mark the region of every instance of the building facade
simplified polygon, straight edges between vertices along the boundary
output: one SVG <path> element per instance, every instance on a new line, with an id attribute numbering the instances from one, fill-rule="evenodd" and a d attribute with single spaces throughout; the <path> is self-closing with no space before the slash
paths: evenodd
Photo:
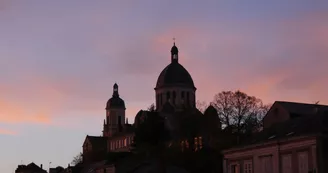
<path id="1" fill-rule="evenodd" d="M 264 118 L 264 129 L 259 133 L 251 137 L 248 142 L 239 146 L 223 151 L 224 157 L 224 173 L 240 173 L 244 172 L 249 173 L 323 173 L 328 171 L 326 164 L 328 160 L 327 145 L 328 114 L 327 110 L 328 106 L 312 104 L 307 104 L 288 102 L 278 102 L 274 103 L 270 110 Z"/>

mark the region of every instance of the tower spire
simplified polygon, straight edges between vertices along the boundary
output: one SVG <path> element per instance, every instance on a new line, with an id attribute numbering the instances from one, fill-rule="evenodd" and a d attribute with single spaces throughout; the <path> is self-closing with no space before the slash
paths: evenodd
<path id="1" fill-rule="evenodd" d="M 178 51 L 179 53 L 177 46 L 176 48 L 175 41 L 177 39 L 173 38 L 173 47 L 171 49 L 171 63 L 176 62 L 178 63 Z"/>
<path id="2" fill-rule="evenodd" d="M 118 88 L 118 86 L 116 82 L 113 87 L 113 97 L 119 97 Z"/>

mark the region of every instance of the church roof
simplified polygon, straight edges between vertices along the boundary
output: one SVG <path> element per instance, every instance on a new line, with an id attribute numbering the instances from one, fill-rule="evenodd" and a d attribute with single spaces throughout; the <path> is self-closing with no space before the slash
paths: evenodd
<path id="1" fill-rule="evenodd" d="M 107 139 L 106 137 L 98 136 L 91 136 L 87 135 L 86 140 L 90 140 L 89 141 L 91 144 L 93 148 L 99 148 L 106 147 L 107 145 Z"/>
<path id="2" fill-rule="evenodd" d="M 106 109 L 115 108 L 120 108 L 125 109 L 126 107 L 125 108 L 125 104 L 124 100 L 119 97 L 113 97 L 108 100 L 106 105 Z"/>
<path id="3" fill-rule="evenodd" d="M 157 81 L 156 88 L 159 88 L 173 86 L 182 86 L 190 88 L 196 89 L 192 78 L 188 71 L 178 62 L 178 49 L 174 43 L 173 47 L 171 48 L 171 52 L 172 60 L 170 64 L 166 66 L 160 74 Z M 174 56 L 177 59 L 173 59 Z"/>
<path id="4" fill-rule="evenodd" d="M 113 93 L 112 98 L 111 98 L 107 101 L 106 108 L 107 109 L 117 108 L 120 109 L 126 109 L 124 100 L 120 98 L 118 90 L 118 85 L 115 83 L 113 87 Z"/>
<path id="5" fill-rule="evenodd" d="M 195 88 L 193 80 L 191 76 L 187 70 L 180 64 L 177 62 L 173 62 L 164 68 L 164 69 L 160 74 L 157 81 L 156 88 L 159 88 L 169 86 L 174 86 L 179 85 L 188 87 L 193 88 Z"/>

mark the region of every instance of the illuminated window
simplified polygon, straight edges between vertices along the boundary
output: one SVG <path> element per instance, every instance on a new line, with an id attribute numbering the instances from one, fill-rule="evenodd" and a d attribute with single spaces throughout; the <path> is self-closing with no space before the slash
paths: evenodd
<path id="1" fill-rule="evenodd" d="M 181 143 L 181 150 L 184 151 L 185 143 L 183 140 Z"/>
<path id="2" fill-rule="evenodd" d="M 203 145 L 202 137 L 198 137 L 199 145 L 199 149 L 202 149 Z"/>
<path id="3" fill-rule="evenodd" d="M 185 145 L 187 149 L 189 148 L 189 144 L 188 140 L 185 140 Z"/>
<path id="4" fill-rule="evenodd" d="M 298 155 L 298 167 L 299 173 L 307 173 L 309 169 L 308 160 L 308 153 L 306 152 L 299 152 Z"/>
<path id="5" fill-rule="evenodd" d="M 252 166 L 252 161 L 250 160 L 246 160 L 248 161 L 244 161 L 244 173 L 253 173 L 253 172 L 252 169 L 253 171 Z"/>
<path id="6" fill-rule="evenodd" d="M 194 139 L 194 146 L 196 152 L 198 149 L 198 138 L 196 136 Z"/>
<path id="7" fill-rule="evenodd" d="M 127 144 L 127 138 L 125 138 L 124 141 L 124 145 L 126 148 Z"/>

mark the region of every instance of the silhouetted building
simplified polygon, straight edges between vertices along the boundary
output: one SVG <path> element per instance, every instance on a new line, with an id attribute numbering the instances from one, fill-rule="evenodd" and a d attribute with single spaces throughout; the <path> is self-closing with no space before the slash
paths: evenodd
<path id="1" fill-rule="evenodd" d="M 264 118 L 264 130 L 251 137 L 241 145 L 223 151 L 224 157 L 225 173 L 238 173 L 242 171 L 256 173 L 304 173 L 326 173 L 328 170 L 327 164 L 328 158 L 328 139 L 327 135 L 328 125 L 328 106 L 313 104 L 308 104 L 288 102 L 284 102 L 276 101 Z"/>
<path id="2" fill-rule="evenodd" d="M 118 85 L 115 83 L 113 87 L 113 94 L 111 98 L 107 101 L 106 108 L 106 117 L 103 124 L 103 136 L 91 136 L 87 135 L 85 140 L 83 144 L 83 162 L 89 163 L 102 160 L 106 155 L 106 153 L 110 152 L 129 151 L 132 142 L 134 133 L 132 124 L 128 124 L 128 120 L 125 117 L 125 111 L 126 109 L 124 101 L 119 95 L 118 89 Z"/>
<path id="3" fill-rule="evenodd" d="M 210 106 L 206 111 L 204 115 L 196 108 L 196 88 L 192 78 L 188 71 L 179 63 L 179 52 L 175 42 L 171 50 L 171 61 L 161 72 L 157 80 L 155 89 L 155 97 L 156 107 L 154 111 L 150 111 L 140 110 L 135 117 L 135 121 L 133 126 L 124 121 L 126 117 L 125 112 L 126 109 L 124 100 L 119 95 L 119 86 L 115 83 L 113 87 L 113 94 L 106 104 L 106 117 L 103 124 L 103 134 L 101 137 L 87 136 L 83 145 L 83 158 L 84 162 L 100 161 L 105 155 L 99 153 L 113 152 L 130 151 L 130 147 L 133 142 L 135 128 L 141 123 L 145 117 L 155 115 L 162 116 L 165 120 L 165 125 L 170 132 L 171 141 L 169 145 L 176 145 L 184 149 L 198 150 L 205 146 L 211 146 L 211 140 L 213 137 L 212 131 L 216 131 L 221 129 L 221 124 L 216 111 L 214 107 Z M 192 125 L 192 129 L 189 122 L 197 122 Z"/>
<path id="4" fill-rule="evenodd" d="M 49 171 L 49 173 L 66 173 L 64 171 L 65 169 L 63 167 L 59 166 L 55 168 L 50 168 Z"/>
<path id="5" fill-rule="evenodd" d="M 42 165 L 41 163 L 40 167 L 36 165 L 36 164 L 32 162 L 33 163 L 31 163 L 27 165 L 18 165 L 18 167 L 15 171 L 15 173 L 47 173 L 47 171 L 43 169 Z"/>
<path id="6" fill-rule="evenodd" d="M 162 111 L 166 103 L 170 103 L 176 109 L 182 109 L 187 107 L 190 108 L 195 108 L 196 104 L 196 94 L 195 96 L 196 88 L 192 78 L 188 71 L 179 63 L 178 49 L 174 43 L 173 47 L 171 49 L 171 63 L 165 67 L 159 76 L 156 85 L 155 89 L 156 99 L 156 111 Z"/>
<path id="7" fill-rule="evenodd" d="M 164 68 L 158 77 L 155 89 L 156 110 L 155 112 L 140 110 L 135 119 L 135 125 L 136 127 L 143 122 L 144 119 L 155 114 L 164 118 L 166 127 L 169 131 L 171 140 L 168 145 L 177 145 L 184 149 L 198 150 L 205 146 L 210 146 L 210 139 L 212 139 L 212 132 L 217 131 L 221 129 L 221 124 L 217 112 L 214 107 L 210 106 L 209 107 L 204 115 L 196 107 L 196 88 L 192 78 L 188 71 L 179 62 L 178 49 L 175 43 L 171 49 L 171 63 Z"/>

